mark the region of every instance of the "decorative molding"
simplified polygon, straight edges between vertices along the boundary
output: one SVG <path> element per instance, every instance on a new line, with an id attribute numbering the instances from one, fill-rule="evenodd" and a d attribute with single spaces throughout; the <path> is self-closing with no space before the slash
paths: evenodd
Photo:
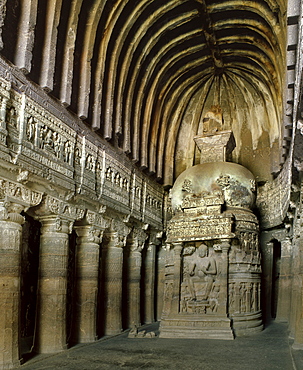
<path id="1" fill-rule="evenodd" d="M 41 192 L 32 190 L 25 186 L 19 183 L 13 182 L 13 181 L 0 178 L 0 199 L 4 199 L 8 202 L 10 201 L 15 203 L 19 203 L 27 207 L 33 207 L 39 205 L 42 200 L 43 193 Z"/>
<path id="2" fill-rule="evenodd" d="M 43 200 L 40 206 L 32 210 L 37 218 L 40 216 L 58 216 L 62 219 L 72 221 L 79 220 L 83 218 L 85 213 L 85 210 L 49 195 L 46 195 Z"/>
<path id="3" fill-rule="evenodd" d="M 154 181 L 137 169 L 127 156 L 118 151 L 92 131 L 79 119 L 63 109 L 61 105 L 32 83 L 16 68 L 0 58 L 0 159 L 4 167 L 8 167 L 16 172 L 15 177 L 20 183 L 29 185 L 40 184 L 47 194 L 50 187 L 58 193 L 66 192 L 66 201 L 70 201 L 80 197 L 82 202 L 94 203 L 124 214 L 129 214 L 138 221 L 148 223 L 157 228 L 162 229 L 162 213 L 164 194 L 162 186 Z"/>

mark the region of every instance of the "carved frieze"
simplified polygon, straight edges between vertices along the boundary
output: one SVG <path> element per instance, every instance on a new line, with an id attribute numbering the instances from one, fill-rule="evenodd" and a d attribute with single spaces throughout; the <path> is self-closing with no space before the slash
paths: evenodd
<path id="1" fill-rule="evenodd" d="M 144 193 L 145 198 L 143 214 L 144 216 L 144 221 L 147 222 L 151 223 L 153 221 L 157 223 L 157 224 L 161 224 L 162 222 L 162 213 L 161 211 L 163 207 L 163 192 L 159 190 L 152 186 L 152 184 L 148 182 L 145 182 L 144 189 Z"/>
<path id="2" fill-rule="evenodd" d="M 125 207 L 129 208 L 130 204 L 130 198 L 129 194 L 131 178 L 131 170 L 125 166 L 116 159 L 112 157 L 105 153 L 105 171 L 103 193 L 103 197 L 112 199 L 118 204 L 122 205 Z"/>
<path id="3" fill-rule="evenodd" d="M 186 241 L 207 240 L 223 238 L 230 238 L 234 236 L 233 230 L 234 220 L 232 214 L 222 214 L 217 216 L 212 215 L 208 216 L 200 216 L 199 218 L 191 217 L 184 219 L 173 218 L 170 222 L 167 229 L 167 234 L 168 242 L 177 241 Z"/>
<path id="4" fill-rule="evenodd" d="M 10 167 L 16 164 L 16 172 L 27 171 L 28 175 L 26 181 L 42 184 L 46 189 L 51 183 L 53 188 L 65 191 L 71 195 L 80 195 L 82 199 L 98 201 L 122 213 L 131 213 L 137 220 L 147 222 L 159 228 L 162 224 L 163 191 L 160 185 L 155 183 L 139 172 L 125 156 L 117 154 L 115 150 L 108 145 L 96 140 L 96 136 L 84 127 L 80 121 L 75 122 L 69 114 L 62 112 L 62 107 L 33 85 L 16 70 L 12 69 L 1 59 L 0 69 L 0 160 L 7 162 Z"/>
<path id="5" fill-rule="evenodd" d="M 284 165 L 282 170 L 276 178 L 272 182 L 268 182 L 261 187 L 259 187 L 256 202 L 257 207 L 260 212 L 261 224 L 264 229 L 273 227 L 281 224 L 283 221 L 286 215 L 290 201 L 290 196 L 292 177 L 292 165 L 291 158 L 288 158 Z"/>

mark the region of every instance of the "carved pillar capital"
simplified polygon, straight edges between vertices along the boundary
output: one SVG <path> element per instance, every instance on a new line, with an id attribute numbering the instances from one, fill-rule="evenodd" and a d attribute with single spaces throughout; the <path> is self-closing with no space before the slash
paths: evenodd
<path id="1" fill-rule="evenodd" d="M 121 221 L 118 219 L 112 219 L 110 225 L 109 231 L 104 233 L 104 237 L 107 242 L 107 247 L 121 247 L 121 248 L 125 247 L 128 234 L 131 232 L 131 228 L 124 223 L 126 222 Z"/>
<path id="2" fill-rule="evenodd" d="M 139 228 L 133 228 L 129 236 L 130 245 L 130 249 L 132 252 L 139 251 L 137 252 L 142 252 L 145 243 L 148 237 L 148 236 L 145 231 Z"/>
<path id="3" fill-rule="evenodd" d="M 0 178 L 0 219 L 4 220 L 8 220 L 22 224 L 23 224 L 23 217 L 19 214 L 23 211 L 26 210 L 30 207 L 36 206 L 41 202 L 43 193 L 42 192 L 34 191 L 24 186 L 24 185 Z"/>
<path id="4" fill-rule="evenodd" d="M 159 231 L 151 231 L 150 234 L 149 240 L 149 244 L 157 245 L 161 244 L 161 239 L 163 236 L 163 232 Z"/>
<path id="5" fill-rule="evenodd" d="M 84 217 L 85 210 L 76 206 L 70 204 L 60 199 L 54 197 L 50 195 L 46 195 L 42 202 L 39 206 L 35 208 L 34 212 L 37 217 L 41 216 L 52 215 L 56 215 L 68 220 L 72 221 L 73 220 L 78 220 Z"/>
<path id="6" fill-rule="evenodd" d="M 175 256 L 176 257 L 180 257 L 183 249 L 183 242 L 175 242 L 177 243 L 172 243 L 173 249 Z"/>
<path id="7" fill-rule="evenodd" d="M 24 223 L 24 217 L 20 214 L 26 207 L 23 205 L 6 201 L 0 201 L 0 221 L 9 221 L 17 223 L 21 225 Z"/>
<path id="8" fill-rule="evenodd" d="M 103 216 L 103 211 L 102 214 L 87 210 L 86 214 L 85 215 L 85 220 L 88 224 L 100 229 L 100 230 L 104 230 L 103 231 L 110 226 L 110 220 Z"/>
<path id="9" fill-rule="evenodd" d="M 228 253 L 228 252 L 230 248 L 230 239 L 221 239 L 221 246 L 220 244 L 223 253 Z"/>
<path id="10" fill-rule="evenodd" d="M 104 230 L 109 227 L 110 221 L 100 214 L 89 210 L 87 210 L 84 218 L 78 223 L 74 227 L 78 237 L 77 243 L 91 243 L 100 244 L 102 240 Z"/>
<path id="11" fill-rule="evenodd" d="M 71 233 L 74 221 L 81 219 L 84 217 L 85 210 L 70 204 L 62 200 L 49 195 L 46 195 L 42 201 L 41 204 L 30 210 L 33 217 L 43 223 L 43 227 L 44 226 L 48 227 L 49 231 L 68 233 Z"/>

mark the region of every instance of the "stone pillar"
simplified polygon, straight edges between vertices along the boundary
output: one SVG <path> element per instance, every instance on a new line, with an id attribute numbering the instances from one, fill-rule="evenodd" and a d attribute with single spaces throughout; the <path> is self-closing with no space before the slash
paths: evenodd
<path id="1" fill-rule="evenodd" d="M 102 255 L 104 271 L 103 270 L 104 278 L 104 287 L 103 285 L 104 293 L 104 335 L 114 335 L 120 333 L 122 330 L 122 273 L 123 263 L 123 248 L 126 244 L 126 238 L 130 230 L 123 222 L 115 219 L 111 222 L 111 227 L 109 232 L 104 233 L 104 237 L 106 241 L 106 244 L 102 246 Z"/>
<path id="2" fill-rule="evenodd" d="M 264 244 L 261 244 L 262 252 L 262 272 L 263 270 L 262 279 L 262 295 L 263 307 L 262 305 L 263 318 L 267 324 L 271 321 L 271 308 L 272 286 L 272 274 L 273 252 L 273 242 L 268 242 Z"/>
<path id="3" fill-rule="evenodd" d="M 144 289 L 145 294 L 144 317 L 144 323 L 147 324 L 151 323 L 155 321 L 155 266 L 156 246 L 157 242 L 156 241 L 156 237 L 152 236 L 147 248 L 144 266 L 145 270 L 145 274 Z"/>
<path id="4" fill-rule="evenodd" d="M 20 213 L 30 207 L 39 204 L 42 198 L 42 193 L 32 191 L 24 187 L 23 185 L 2 179 L 1 180 L 1 193 L 5 194 L 5 198 L 0 200 L 0 369 L 9 369 L 18 367 L 21 363 L 20 354 L 20 309 L 21 305 L 20 298 L 20 278 L 22 231 L 22 226 L 24 219 Z"/>
<path id="5" fill-rule="evenodd" d="M 47 196 L 42 206 L 35 210 L 35 216 L 41 222 L 40 253 L 39 270 L 38 291 L 37 320 L 35 342 L 35 351 L 41 353 L 53 353 L 62 351 L 67 348 L 66 337 L 66 314 L 67 292 L 67 276 L 69 241 L 69 234 L 72 230 L 73 221 L 84 217 L 84 210 L 80 210 L 52 197 Z"/>
<path id="6" fill-rule="evenodd" d="M 292 268 L 292 255 L 291 257 L 292 246 L 290 238 L 287 238 L 281 241 L 281 263 L 279 281 L 278 303 L 277 310 L 276 321 L 283 322 L 288 322 L 290 314 L 291 290 L 291 286 L 292 280 L 291 282 Z"/>
<path id="7" fill-rule="evenodd" d="M 177 243 L 173 243 L 174 263 L 174 274 L 173 291 L 171 307 L 171 313 L 174 315 L 179 312 L 180 299 L 180 295 L 181 273 L 181 255 L 183 248 L 183 244 L 184 243 L 181 242 Z"/>
<path id="8" fill-rule="evenodd" d="M 144 244 L 147 238 L 147 234 L 142 230 L 134 229 L 131 234 L 130 247 L 130 251 L 128 261 L 128 275 L 127 284 L 128 296 L 127 294 L 128 302 L 127 308 L 128 310 L 128 319 L 127 326 L 132 327 L 133 325 L 140 326 L 141 324 L 140 310 L 141 280 L 142 251 L 144 247 Z"/>
<path id="9" fill-rule="evenodd" d="M 301 350 L 303 349 L 303 318 L 302 314 L 303 300 L 303 268 L 302 270 L 303 262 L 303 241 L 302 237 L 297 239 L 297 256 L 292 256 L 295 260 L 293 264 L 293 272 L 294 276 L 293 278 L 292 307 L 292 311 L 291 315 L 294 315 L 290 321 L 291 335 L 293 334 L 294 342 L 291 348 Z"/>
<path id="10" fill-rule="evenodd" d="M 218 314 L 225 315 L 227 314 L 228 300 L 228 254 L 230 247 L 230 243 L 229 239 L 222 239 L 221 247 L 222 251 L 222 261 L 220 279 L 220 288 L 218 304 Z"/>
<path id="11" fill-rule="evenodd" d="M 100 245 L 104 231 L 108 225 L 105 219 L 100 215 L 91 211 L 87 211 L 85 219 L 80 223 L 74 226 L 77 236 L 76 256 L 75 260 L 76 270 L 76 279 L 75 288 L 76 294 L 75 317 L 73 331 L 73 343 L 85 343 L 97 340 L 97 303 L 98 293 L 99 271 L 99 263 Z"/>
<path id="12" fill-rule="evenodd" d="M 174 284 L 174 250 L 172 249 L 172 245 L 168 243 L 166 246 L 165 262 L 164 277 L 165 281 L 164 284 L 163 303 L 163 307 L 161 316 L 161 320 L 165 319 L 166 318 L 170 315 L 172 307 L 173 288 Z"/>
<path id="13" fill-rule="evenodd" d="M 164 246 L 160 246 L 157 257 L 157 268 L 158 266 L 157 273 L 157 315 L 156 319 L 158 322 L 161 318 L 162 313 L 163 309 L 164 291 L 165 281 L 165 271 L 166 253 L 166 249 Z"/>
<path id="14" fill-rule="evenodd" d="M 18 205 L 8 204 L 1 202 L 0 205 L 0 292 L 0 359 L 0 368 L 7 369 L 16 367 L 20 365 L 20 351 L 19 353 L 20 327 L 19 317 L 20 311 L 20 252 L 22 233 L 22 225 L 25 219 L 19 213 L 23 209 L 18 209 Z M 11 209 L 12 205 L 14 209 Z"/>

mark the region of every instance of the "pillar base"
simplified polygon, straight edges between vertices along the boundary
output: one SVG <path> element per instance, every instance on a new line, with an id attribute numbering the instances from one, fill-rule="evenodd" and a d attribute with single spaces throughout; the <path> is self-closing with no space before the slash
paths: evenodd
<path id="1" fill-rule="evenodd" d="M 121 334 L 123 330 L 122 329 L 119 329 L 115 330 L 106 330 L 105 332 L 105 336 L 111 336 Z"/>
<path id="2" fill-rule="evenodd" d="M 13 362 L 8 362 L 0 363 L 0 368 L 4 370 L 11 369 L 15 369 L 21 366 L 24 362 L 24 361 L 25 360 L 21 359 Z"/>
<path id="3" fill-rule="evenodd" d="M 171 319 L 167 318 L 162 320 L 160 324 L 160 338 L 175 338 L 198 339 L 210 339 L 233 340 L 234 338 L 233 332 L 231 326 L 231 320 L 225 316 L 219 317 L 221 316 L 216 315 L 216 317 L 206 316 L 201 319 L 201 316 L 191 315 L 190 317 L 187 315 L 178 315 L 178 318 Z"/>
<path id="4" fill-rule="evenodd" d="M 241 336 L 253 334 L 262 331 L 263 329 L 262 315 L 261 311 L 258 312 L 242 314 L 233 314 L 231 317 L 232 321 L 232 325 L 236 336 Z"/>
<path id="5" fill-rule="evenodd" d="M 64 346 L 60 348 L 56 347 L 57 348 L 51 347 L 45 347 L 47 346 L 40 347 L 38 346 L 34 348 L 34 352 L 40 354 L 51 354 L 60 353 L 66 351 L 69 347 L 68 343 L 67 345 L 66 343 Z"/>

